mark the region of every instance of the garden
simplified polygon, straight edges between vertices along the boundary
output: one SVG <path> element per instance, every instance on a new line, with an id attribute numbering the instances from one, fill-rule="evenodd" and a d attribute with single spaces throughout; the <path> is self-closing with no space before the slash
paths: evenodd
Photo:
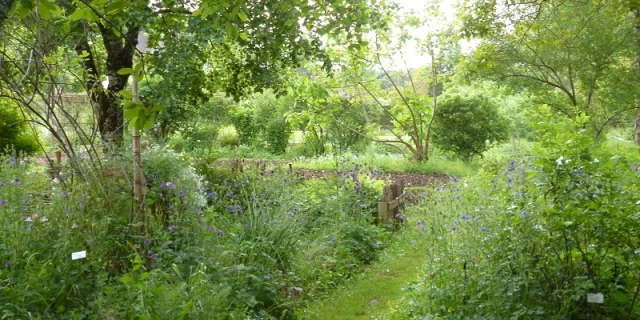
<path id="1" fill-rule="evenodd" d="M 387 1 L 369 0 L 305 1 L 291 0 L 159 2 L 111 0 L 10 0 L 0 3 L 0 319 L 640 319 L 640 146 L 638 4 L 622 1 Z"/>

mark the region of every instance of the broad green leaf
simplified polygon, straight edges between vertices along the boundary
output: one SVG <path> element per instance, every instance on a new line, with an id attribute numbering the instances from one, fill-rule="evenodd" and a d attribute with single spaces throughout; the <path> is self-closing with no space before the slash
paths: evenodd
<path id="1" fill-rule="evenodd" d="M 91 54 L 88 51 L 84 50 L 83 50 L 81 54 L 80 53 L 79 58 L 85 58 L 89 56 Z"/>
<path id="2" fill-rule="evenodd" d="M 247 40 L 248 39 L 248 35 L 246 33 L 242 32 L 237 35 L 243 40 Z"/>
<path id="3" fill-rule="evenodd" d="M 154 126 L 155 121 L 155 117 L 153 116 L 149 116 L 145 121 L 143 127 L 141 128 L 145 129 L 149 129 Z"/>
<path id="4" fill-rule="evenodd" d="M 115 1 L 107 6 L 105 10 L 106 10 L 106 12 L 110 14 L 112 13 L 116 13 L 119 11 L 120 11 L 125 8 L 125 3 L 122 1 Z"/>
<path id="5" fill-rule="evenodd" d="M 126 99 L 132 99 L 133 97 L 133 93 L 131 91 L 127 90 L 122 90 L 119 92 L 122 97 Z"/>
<path id="6" fill-rule="evenodd" d="M 136 74 L 137 73 L 141 71 L 143 66 L 142 63 L 143 62 L 139 62 L 134 65 L 133 70 Z"/>
<path id="7" fill-rule="evenodd" d="M 154 105 L 153 108 L 154 111 L 158 112 L 162 112 L 166 111 L 166 107 L 161 105 Z"/>
<path id="8" fill-rule="evenodd" d="M 38 11 L 40 15 L 44 20 L 48 19 L 52 16 L 60 15 L 63 11 L 57 5 L 46 0 L 40 0 L 38 1 L 39 5 L 39 9 Z"/>
<path id="9" fill-rule="evenodd" d="M 82 9 L 78 9 L 80 8 L 76 9 L 70 17 L 71 20 L 73 21 L 77 21 L 82 19 L 85 18 L 85 11 Z"/>
<path id="10" fill-rule="evenodd" d="M 133 69 L 131 68 L 122 68 L 117 71 L 117 74 L 122 75 L 128 75 L 132 73 L 133 73 Z"/>
<path id="11" fill-rule="evenodd" d="M 139 117 L 142 110 L 142 108 L 133 108 L 125 110 L 123 115 L 125 119 L 130 119 L 133 123 L 133 119 L 134 119 Z"/>
<path id="12" fill-rule="evenodd" d="M 246 13 L 242 11 L 241 10 L 238 14 L 238 16 L 242 22 L 246 22 L 248 19 L 248 17 Z"/>

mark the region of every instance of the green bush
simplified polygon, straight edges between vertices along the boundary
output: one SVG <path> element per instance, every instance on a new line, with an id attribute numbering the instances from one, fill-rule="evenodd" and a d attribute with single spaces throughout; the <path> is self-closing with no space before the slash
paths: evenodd
<path id="1" fill-rule="evenodd" d="M 491 144 L 499 143 L 508 139 L 509 124 L 507 119 L 499 113 L 496 103 L 487 96 L 470 88 L 446 92 L 441 98 L 437 111 L 433 130 L 434 134 L 433 141 L 441 150 L 453 152 L 465 161 L 469 161 L 472 157 L 480 155 L 490 148 Z"/>
<path id="2" fill-rule="evenodd" d="M 640 225 L 637 196 L 640 183 L 637 164 L 594 143 L 590 134 L 567 121 L 545 124 L 548 129 L 540 134 L 541 144 L 536 153 L 534 163 L 514 160 L 477 178 L 430 191 L 412 213 L 417 216 L 413 227 L 420 241 L 426 241 L 431 249 L 419 280 L 406 288 L 404 297 L 395 312 L 395 318 L 494 319 L 520 318 L 527 319 L 637 319 L 640 315 L 637 297 L 640 292 L 640 257 L 638 250 Z M 604 295 L 604 304 L 588 303 L 587 294 L 600 293 Z"/>
<path id="3" fill-rule="evenodd" d="M 40 149 L 37 135 L 36 137 L 14 102 L 6 98 L 0 98 L 0 153 L 6 152 L 13 148 L 16 151 L 24 152 L 30 154 L 34 153 Z"/>
<path id="4" fill-rule="evenodd" d="M 229 116 L 234 127 L 235 127 L 240 144 L 251 145 L 255 142 L 258 135 L 260 129 L 256 120 L 255 112 L 253 109 L 245 107 L 236 107 L 230 111 Z"/>
<path id="5" fill-rule="evenodd" d="M 235 130 L 231 127 L 224 127 L 220 129 L 218 137 L 218 143 L 219 143 L 221 147 L 237 147 L 240 145 L 241 141 L 238 134 L 236 130 Z"/>

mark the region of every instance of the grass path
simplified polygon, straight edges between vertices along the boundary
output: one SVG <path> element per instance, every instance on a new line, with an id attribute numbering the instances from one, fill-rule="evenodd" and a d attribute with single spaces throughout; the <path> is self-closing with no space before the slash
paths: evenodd
<path id="1" fill-rule="evenodd" d="M 401 232 L 389 247 L 385 249 L 380 260 L 367 268 L 364 272 L 338 289 L 328 298 L 313 302 L 304 312 L 301 316 L 302 319 L 320 319 L 324 320 L 339 319 L 390 319 L 391 306 L 402 296 L 402 288 L 411 282 L 417 279 L 419 268 L 423 265 L 426 249 L 422 241 L 413 241 L 410 229 Z"/>

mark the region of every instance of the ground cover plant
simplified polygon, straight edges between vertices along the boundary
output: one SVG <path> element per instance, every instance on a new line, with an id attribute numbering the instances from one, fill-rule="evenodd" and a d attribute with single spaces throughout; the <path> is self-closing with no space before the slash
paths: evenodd
<path id="1" fill-rule="evenodd" d="M 2 157 L 0 193 L 0 217 L 2 221 L 0 302 L 3 319 L 16 319 L 36 315 L 40 318 L 191 318 L 293 318 L 295 308 L 355 274 L 363 265 L 374 261 L 387 238 L 386 232 L 372 223 L 383 183 L 359 164 L 343 162 L 341 174 L 325 180 L 303 181 L 285 172 L 249 172 L 235 174 L 212 171 L 198 173 L 183 156 L 163 148 L 150 148 L 143 155 L 149 173 L 148 185 L 149 220 L 143 233 L 141 224 L 132 220 L 131 199 L 126 189 L 125 177 L 116 177 L 109 187 L 76 182 L 71 189 L 65 181 L 52 180 L 33 163 L 19 163 L 14 156 Z M 87 251 L 87 259 L 71 260 L 71 252 Z"/>
<path id="2" fill-rule="evenodd" d="M 640 284 L 636 233 L 640 227 L 638 216 L 638 157 L 613 153 L 604 145 L 595 144 L 587 130 L 562 122 L 542 136 L 541 147 L 531 159 L 516 159 L 490 167 L 479 176 L 427 191 L 421 204 L 412 210 L 414 227 L 424 232 L 420 241 L 428 242 L 427 258 L 418 281 L 406 287 L 404 296 L 394 308 L 394 318 L 494 319 L 512 318 L 519 319 L 633 319 L 640 315 L 638 300 Z M 604 294 L 604 304 L 591 303 L 587 299 L 588 294 Z"/>

